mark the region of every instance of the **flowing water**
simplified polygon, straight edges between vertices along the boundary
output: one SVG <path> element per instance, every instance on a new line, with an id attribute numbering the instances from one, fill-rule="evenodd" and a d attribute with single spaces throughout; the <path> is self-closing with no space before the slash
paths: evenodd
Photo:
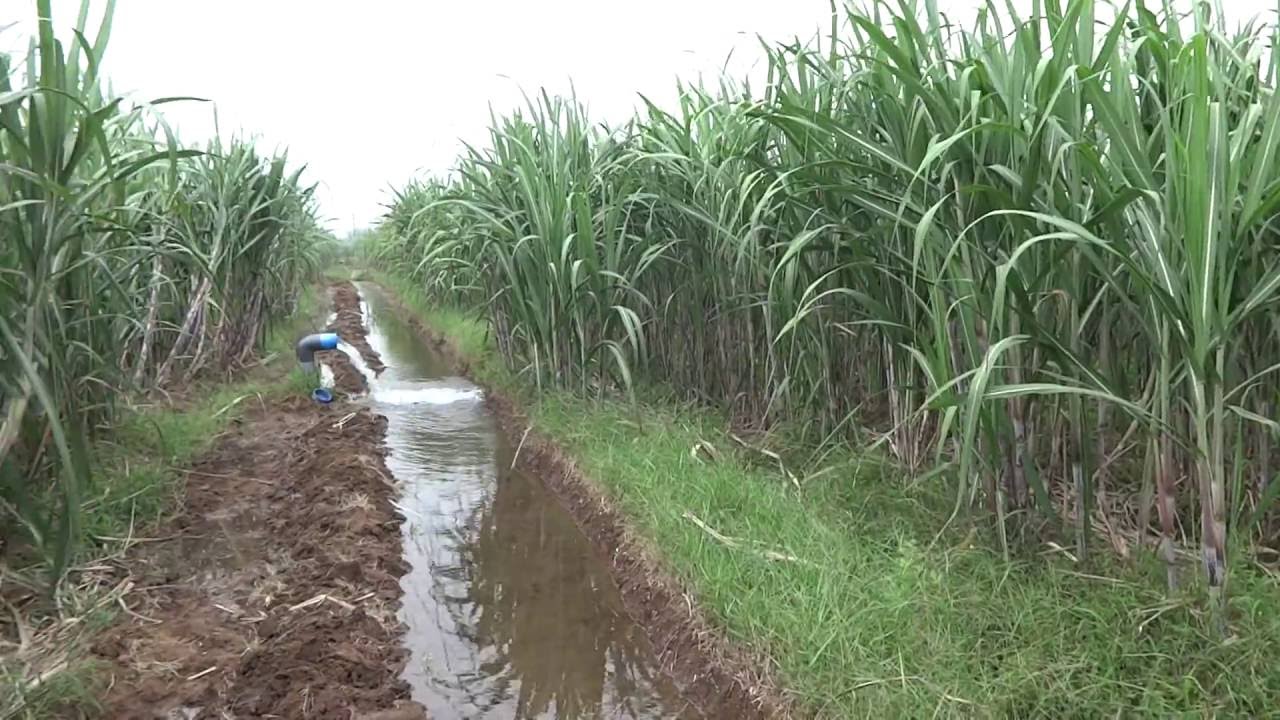
<path id="1" fill-rule="evenodd" d="M 388 368 L 371 382 L 369 403 L 387 418 L 388 467 L 403 486 L 404 549 L 412 570 L 403 578 L 405 641 L 412 655 L 404 675 L 414 694 L 435 720 L 454 718 L 695 718 L 658 670 L 651 647 L 624 611 L 606 567 L 564 509 L 536 480 L 510 468 L 513 454 L 484 405 L 481 390 L 463 378 L 451 375 L 444 361 L 427 348 L 376 287 L 361 284 L 369 341 Z"/>

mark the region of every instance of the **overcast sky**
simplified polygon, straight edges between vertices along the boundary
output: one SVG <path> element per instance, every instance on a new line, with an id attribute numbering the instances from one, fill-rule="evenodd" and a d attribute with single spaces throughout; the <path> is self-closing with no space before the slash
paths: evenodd
<path id="1" fill-rule="evenodd" d="M 118 0 L 105 69 L 118 91 L 132 91 L 143 98 L 188 94 L 212 99 L 215 103 L 168 106 L 165 115 L 188 141 L 212 135 L 215 104 L 222 131 L 242 130 L 258 136 L 264 148 L 289 146 L 291 159 L 309 164 L 311 181 L 318 182 L 322 210 L 339 233 L 376 220 L 390 184 L 399 184 L 417 173 L 448 171 L 459 151 L 459 139 L 482 140 L 492 105 L 500 111 L 521 102 L 521 89 L 567 92 L 570 80 L 596 120 L 624 120 L 640 93 L 665 103 L 674 96 L 674 78 L 715 77 L 728 58 L 732 74 L 741 75 L 760 59 L 758 35 L 777 42 L 811 37 L 830 22 L 829 0 L 435 0 Z M 0 35 L 0 48 L 23 47 L 35 10 L 32 0 L 0 0 L 0 26 L 20 22 Z M 1275 0 L 1224 0 L 1233 13 L 1248 14 L 1275 9 Z M 60 28 L 73 26 L 79 0 L 54 0 L 55 19 Z M 977 0 L 938 0 L 940 7 L 954 15 L 970 14 Z"/>

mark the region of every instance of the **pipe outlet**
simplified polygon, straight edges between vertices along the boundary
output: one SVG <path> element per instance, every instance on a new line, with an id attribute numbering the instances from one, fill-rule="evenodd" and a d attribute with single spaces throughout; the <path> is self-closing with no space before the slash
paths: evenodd
<path id="1" fill-rule="evenodd" d="M 336 333 L 317 333 L 308 335 L 299 340 L 296 346 L 297 358 L 303 369 L 308 372 L 315 371 L 314 354 L 319 351 L 337 349 L 339 338 Z"/>

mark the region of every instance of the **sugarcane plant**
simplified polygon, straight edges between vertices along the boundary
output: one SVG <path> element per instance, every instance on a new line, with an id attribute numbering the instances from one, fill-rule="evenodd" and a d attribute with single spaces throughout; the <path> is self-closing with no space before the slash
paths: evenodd
<path id="1" fill-rule="evenodd" d="M 37 30 L 21 73 L 6 56 L 0 58 L 0 510 L 7 539 L 25 541 L 56 584 L 81 544 L 82 507 L 92 484 L 91 442 L 110 421 L 119 394 L 186 380 L 211 366 L 227 369 L 246 360 L 273 319 L 290 310 L 290 299 L 315 270 L 317 248 L 326 235 L 318 226 L 312 194 L 282 157 L 262 158 L 248 142 L 212 143 L 204 152 L 184 147 L 163 121 L 158 102 L 133 102 L 110 92 L 102 73 L 114 7 L 109 1 L 94 32 L 89 31 L 89 2 L 82 3 L 77 22 L 66 42 L 58 36 L 49 0 L 36 2 Z"/>
<path id="2" fill-rule="evenodd" d="M 452 175 L 404 189 L 368 252 L 372 261 L 409 273 L 440 301 L 466 304 L 487 314 L 507 361 L 548 384 L 619 387 L 641 374 L 763 426 L 787 421 L 817 444 L 848 440 L 876 443 L 916 475 L 951 480 L 957 516 L 975 506 L 985 508 L 1003 550 L 1030 532 L 1066 533 L 1085 557 L 1102 529 L 1118 545 L 1125 526 L 1146 538 L 1154 507 L 1153 543 L 1177 585 L 1177 548 L 1199 541 L 1205 582 L 1220 609 L 1226 586 L 1228 533 L 1267 541 L 1275 496 L 1269 454 L 1276 433 L 1278 237 L 1280 111 L 1274 25 L 1256 22 L 1229 28 L 1219 6 L 1034 0 L 1025 16 L 1013 4 L 988 1 L 968 27 L 951 21 L 929 0 L 877 0 L 849 11 L 813 44 L 765 45 L 765 84 L 725 80 L 715 87 L 682 85 L 674 110 L 645 101 L 635 119 L 613 130 L 589 123 L 574 100 L 544 97 L 493 123 L 488 148 L 469 148 Z M 1198 513 L 1198 530 L 1182 522 Z"/>

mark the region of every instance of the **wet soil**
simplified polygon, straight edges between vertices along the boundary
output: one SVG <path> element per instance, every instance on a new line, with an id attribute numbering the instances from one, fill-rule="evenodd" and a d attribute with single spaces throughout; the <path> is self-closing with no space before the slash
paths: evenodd
<path id="1" fill-rule="evenodd" d="M 663 671 L 674 681 L 682 696 L 708 718 L 789 718 L 794 711 L 765 661 L 730 643 L 699 609 L 693 596 L 664 568 L 656 553 L 628 527 L 628 520 L 614 507 L 600 487 L 579 469 L 572 458 L 553 441 L 532 428 L 518 404 L 499 389 L 472 377 L 485 391 L 486 401 L 507 440 L 520 446 L 516 467 L 539 480 L 557 496 L 609 568 L 626 610 L 644 632 L 657 655 Z M 458 373 L 471 376 L 469 360 L 444 336 L 424 325 L 403 304 L 398 307 L 423 340 L 451 362 Z M 390 291 L 384 291 L 394 304 L 398 302 Z"/>
<path id="2" fill-rule="evenodd" d="M 369 346 L 367 330 L 363 323 L 362 300 L 356 288 L 349 281 L 332 285 L 329 289 L 333 305 L 333 318 L 325 330 L 337 333 L 342 341 L 354 348 L 367 368 L 376 374 L 386 369 L 381 357 Z M 352 365 L 341 349 L 316 352 L 317 361 L 334 369 L 333 388 L 349 399 L 365 394 L 368 390 L 367 378 Z M 336 372 L 339 365 L 351 368 L 352 372 Z"/>
<path id="3" fill-rule="evenodd" d="M 407 570 L 401 551 L 400 517 L 391 501 L 397 493 L 384 464 L 385 419 L 353 404 L 323 406 L 297 398 L 259 406 L 238 421 L 187 474 L 182 510 L 148 542 L 135 545 L 123 561 L 133 588 L 122 600 L 127 612 L 95 641 L 94 652 L 109 674 L 109 688 L 102 700 L 106 718 L 191 718 L 256 717 L 393 720 L 425 717 L 400 677 L 408 655 L 399 641 L 400 578 Z M 373 369 L 382 366 L 362 335 L 356 290 L 348 284 L 335 288 L 336 329 Z M 339 389 L 355 394 L 366 381 L 343 353 L 329 353 L 322 359 L 331 365 Z"/>
<path id="4" fill-rule="evenodd" d="M 356 287 L 350 281 L 333 284 L 330 289 L 335 313 L 335 317 L 328 327 L 329 331 L 338 333 L 342 339 L 357 349 L 367 366 L 375 373 L 381 373 L 386 367 L 377 352 L 373 350 L 368 341 L 368 329 L 365 324 L 364 313 L 362 309 L 362 300 Z"/>

